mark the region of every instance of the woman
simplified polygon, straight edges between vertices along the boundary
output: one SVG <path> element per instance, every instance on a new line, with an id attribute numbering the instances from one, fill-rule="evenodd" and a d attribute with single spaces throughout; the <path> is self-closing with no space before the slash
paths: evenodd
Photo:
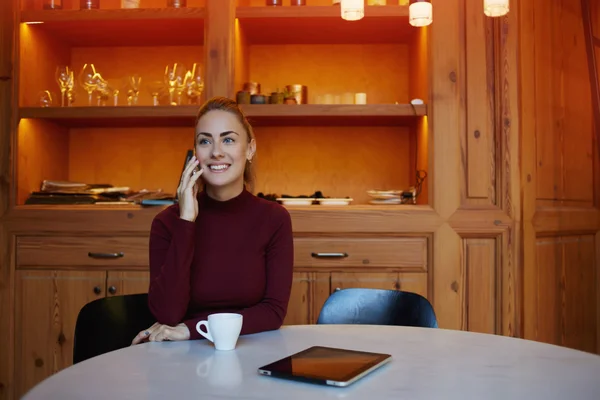
<path id="1" fill-rule="evenodd" d="M 293 247 L 291 219 L 286 209 L 277 203 L 258 198 L 249 192 L 245 185 L 253 185 L 251 168 L 256 146 L 251 126 L 235 102 L 226 98 L 212 98 L 200 109 L 195 126 L 195 155 L 186 166 L 177 190 L 179 203 L 160 212 L 153 221 L 150 233 L 150 284 L 148 296 L 149 306 L 158 323 L 139 333 L 132 342 L 199 339 L 200 335 L 195 328 L 197 322 L 206 319 L 209 314 L 223 312 L 236 312 L 243 315 L 242 335 L 280 328 L 286 315 L 291 288 L 293 268 Z M 198 185 L 203 181 L 204 190 L 198 193 Z"/>

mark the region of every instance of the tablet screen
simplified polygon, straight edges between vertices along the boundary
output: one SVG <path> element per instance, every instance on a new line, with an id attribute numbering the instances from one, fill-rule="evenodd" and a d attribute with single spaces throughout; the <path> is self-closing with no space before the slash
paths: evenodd
<path id="1" fill-rule="evenodd" d="M 274 375 L 296 377 L 302 377 L 320 380 L 329 380 L 341 382 L 345 382 L 389 358 L 391 355 L 385 354 L 375 353 L 319 346 L 315 346 L 277 361 L 260 369 L 269 371 Z"/>

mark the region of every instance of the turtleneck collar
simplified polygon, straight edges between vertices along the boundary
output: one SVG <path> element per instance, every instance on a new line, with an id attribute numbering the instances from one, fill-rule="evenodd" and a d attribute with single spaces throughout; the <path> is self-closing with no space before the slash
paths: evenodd
<path id="1" fill-rule="evenodd" d="M 199 193 L 198 197 L 200 209 L 210 209 L 220 211 L 232 211 L 237 210 L 244 206 L 254 196 L 244 187 L 240 194 L 228 200 L 224 201 L 221 201 L 211 198 L 205 190 Z"/>

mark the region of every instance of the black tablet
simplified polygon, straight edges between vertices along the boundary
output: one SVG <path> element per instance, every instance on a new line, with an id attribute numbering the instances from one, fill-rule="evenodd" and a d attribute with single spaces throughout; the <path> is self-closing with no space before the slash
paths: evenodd
<path id="1" fill-rule="evenodd" d="M 314 346 L 259 368 L 258 373 L 263 375 L 312 383 L 343 387 L 347 386 L 391 360 L 391 355 L 385 354 L 318 346 Z"/>

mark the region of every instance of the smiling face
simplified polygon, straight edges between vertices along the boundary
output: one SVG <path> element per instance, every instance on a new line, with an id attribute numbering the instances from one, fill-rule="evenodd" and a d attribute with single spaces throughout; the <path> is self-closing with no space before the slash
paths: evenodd
<path id="1" fill-rule="evenodd" d="M 242 191 L 244 186 L 244 173 L 247 161 L 252 159 L 255 151 L 255 141 L 251 138 L 236 114 L 232 112 L 221 110 L 210 110 L 200 118 L 196 126 L 196 141 L 195 150 L 201 166 L 204 170 L 202 178 L 206 184 L 208 193 L 211 197 L 221 200 L 226 200 L 234 197 Z"/>

